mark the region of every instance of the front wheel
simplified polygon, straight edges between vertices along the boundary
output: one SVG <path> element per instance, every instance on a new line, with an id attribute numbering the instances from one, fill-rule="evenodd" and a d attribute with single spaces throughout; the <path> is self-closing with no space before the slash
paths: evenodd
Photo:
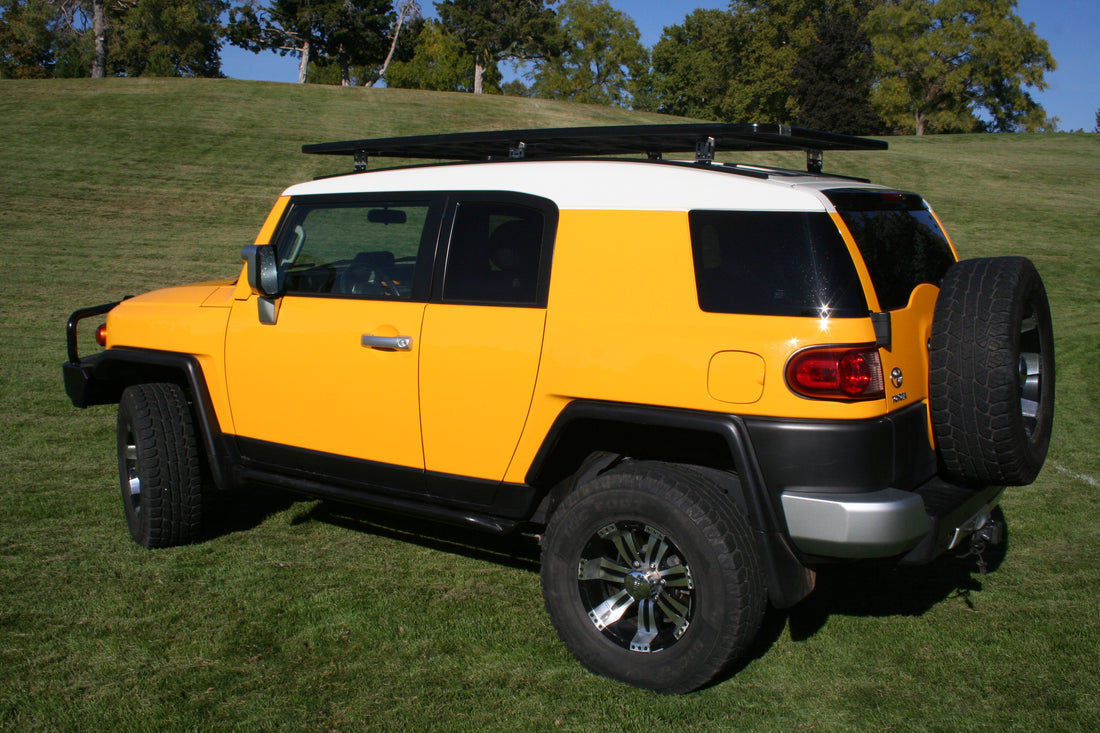
<path id="1" fill-rule="evenodd" d="M 548 523 L 542 553 L 542 587 L 548 612 L 562 640 L 580 662 L 593 672 L 639 687 L 666 693 L 688 692 L 710 682 L 744 652 L 757 633 L 766 607 L 766 592 L 751 529 L 730 496 L 704 476 L 689 469 L 669 464 L 639 462 L 624 464 L 582 485 L 564 501 Z"/>
<path id="2" fill-rule="evenodd" d="M 198 539 L 202 521 L 203 493 L 200 455 L 191 414 L 184 392 L 178 385 L 169 383 L 136 384 L 124 390 L 119 405 L 117 432 L 118 461 L 121 491 L 128 527 L 135 542 L 146 548 L 167 547 L 189 543 Z"/>

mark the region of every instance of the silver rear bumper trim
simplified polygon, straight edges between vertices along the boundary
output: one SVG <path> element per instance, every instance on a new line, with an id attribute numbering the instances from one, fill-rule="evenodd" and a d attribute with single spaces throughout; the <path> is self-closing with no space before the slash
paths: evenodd
<path id="1" fill-rule="evenodd" d="M 836 493 L 788 490 L 781 493 L 781 504 L 785 515 L 790 536 L 796 547 L 807 554 L 848 559 L 891 557 L 903 554 L 918 544 L 930 532 L 931 520 L 925 510 L 923 500 L 916 494 L 892 488 L 859 493 Z"/>

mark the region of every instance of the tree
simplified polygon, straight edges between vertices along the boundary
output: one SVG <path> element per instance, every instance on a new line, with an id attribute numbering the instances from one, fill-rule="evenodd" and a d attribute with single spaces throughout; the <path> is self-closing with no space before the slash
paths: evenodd
<path id="1" fill-rule="evenodd" d="M 475 60 L 462 41 L 447 33 L 439 21 L 432 19 L 424 22 L 413 33 L 412 52 L 409 58 L 396 60 L 389 65 L 384 78 L 387 86 L 397 88 L 470 92 L 475 75 Z M 498 91 L 501 77 L 495 66 L 483 75 L 483 88 L 494 92 Z"/>
<path id="2" fill-rule="evenodd" d="M 878 127 L 866 100 L 873 75 L 868 41 L 859 28 L 864 5 L 878 0 L 733 0 L 729 11 L 697 10 L 685 18 L 683 25 L 668 27 L 653 51 L 653 92 L 661 112 L 734 122 L 800 123 L 822 128 L 866 132 Z"/>
<path id="3" fill-rule="evenodd" d="M 531 93 L 539 97 L 608 105 L 628 106 L 631 99 L 630 89 L 634 80 L 644 75 L 648 64 L 648 54 L 640 42 L 640 34 L 633 20 L 626 14 L 613 8 L 607 0 L 565 0 L 560 9 L 559 16 L 566 40 L 562 54 L 537 62 Z"/>
<path id="4" fill-rule="evenodd" d="M 90 74 L 92 78 L 105 78 L 107 73 L 108 45 L 107 35 L 108 29 L 107 0 L 92 0 L 92 28 L 94 49 L 92 70 Z"/>
<path id="5" fill-rule="evenodd" d="M 371 80 L 364 85 L 372 86 L 384 77 L 388 67 L 398 50 L 403 39 L 401 33 L 403 28 L 408 24 L 414 23 L 422 17 L 418 0 L 400 0 L 398 6 L 398 16 L 394 28 L 388 52 L 381 66 Z M 408 47 L 407 43 L 403 45 Z"/>
<path id="6" fill-rule="evenodd" d="M 1051 124 L 1045 113 L 1024 88 L 1046 89 L 1044 73 L 1056 67 L 1046 42 L 1037 36 L 1033 23 L 1027 25 L 1015 14 L 1016 0 L 890 0 L 869 13 L 866 27 L 875 50 L 875 65 L 880 81 L 874 92 L 874 104 L 889 123 L 920 135 L 929 132 L 951 132 L 982 128 L 977 114 L 983 112 L 993 120 L 985 127 L 994 131 L 1031 130 Z"/>
<path id="7" fill-rule="evenodd" d="M 350 70 L 353 65 L 376 65 L 384 59 L 388 45 L 387 32 L 394 20 L 391 0 L 274 0 L 266 7 L 252 0 L 230 11 L 228 36 L 231 43 L 256 53 L 272 49 L 281 55 L 296 55 L 299 60 L 298 83 L 306 82 L 312 54 L 334 64 L 340 69 L 341 83 L 350 84 Z"/>
<path id="8" fill-rule="evenodd" d="M 488 70 L 495 69 L 500 61 L 509 59 L 523 61 L 546 57 L 553 54 L 558 27 L 555 12 L 547 6 L 557 0 L 443 0 L 435 4 L 444 28 L 462 42 L 474 60 L 473 93 L 483 93 L 484 77 Z"/>
<path id="9" fill-rule="evenodd" d="M 1100 109 L 1097 109 L 1095 118 L 1096 124 L 1093 131 L 1094 132 L 1100 133 Z"/>
<path id="10" fill-rule="evenodd" d="M 56 8 L 46 0 L 4 0 L 0 5 L 3 12 L 0 16 L 0 78 L 46 78 L 52 75 L 55 59 L 54 53 Z"/>
<path id="11" fill-rule="evenodd" d="M 228 0 L 9 0 L 2 5 L 4 13 L 0 23 L 0 35 L 4 57 L 3 66 L 14 66 L 23 75 L 46 76 L 89 76 L 100 78 L 110 75 L 153 75 L 220 76 L 221 15 L 228 7 Z"/>
<path id="12" fill-rule="evenodd" d="M 220 58 L 222 27 L 219 17 L 229 6 L 224 0 L 133 0 L 125 4 L 117 3 L 117 15 L 108 16 L 106 59 L 106 72 L 116 75 L 137 76 L 180 76 L 221 77 Z M 99 54 L 97 33 L 97 59 Z"/>
<path id="13" fill-rule="evenodd" d="M 684 18 L 683 24 L 665 28 L 661 38 L 653 47 L 651 89 L 656 112 L 712 120 L 725 120 L 723 103 L 732 78 L 732 70 L 726 52 L 732 32 L 732 17 L 728 12 L 711 9 L 696 9 Z"/>
<path id="14" fill-rule="evenodd" d="M 843 4 L 818 0 L 733 0 L 731 4 L 732 26 L 726 52 L 733 66 L 733 75 L 722 105 L 726 119 L 738 121 L 761 121 L 786 124 L 795 122 L 798 112 L 798 101 L 792 92 L 795 86 L 792 71 L 798 60 L 816 41 L 817 18 Z"/>
<path id="15" fill-rule="evenodd" d="M 822 15 L 817 23 L 815 41 L 800 55 L 791 72 L 794 81 L 793 94 L 798 110 L 796 121 L 799 126 L 839 133 L 858 135 L 879 134 L 885 131 L 885 126 L 871 105 L 871 93 L 874 82 L 873 49 L 861 22 L 865 14 L 854 8 Z"/>

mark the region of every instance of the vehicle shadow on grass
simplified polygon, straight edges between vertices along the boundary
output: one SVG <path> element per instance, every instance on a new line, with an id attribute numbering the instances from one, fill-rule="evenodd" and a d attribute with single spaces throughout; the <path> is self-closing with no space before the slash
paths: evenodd
<path id="1" fill-rule="evenodd" d="M 789 610 L 769 607 L 758 634 L 744 656 L 708 687 L 727 681 L 756 660 L 764 658 L 787 629 L 793 642 L 806 641 L 822 630 L 831 616 L 920 616 L 949 599 L 958 599 L 969 608 L 974 609 L 973 595 L 983 590 L 982 575 L 978 555 L 969 553 L 969 546 L 965 541 L 961 547 L 946 552 L 930 564 L 919 566 L 904 566 L 882 561 L 864 561 L 818 567 L 815 591 Z M 1009 544 L 1007 523 L 1001 544 L 988 547 L 980 554 L 987 574 L 996 571 L 1005 559 Z"/>
<path id="2" fill-rule="evenodd" d="M 228 492 L 211 492 L 204 501 L 204 533 L 201 541 L 205 542 L 225 536 L 254 529 L 272 516 L 288 509 L 301 498 L 279 491 L 246 488 Z"/>
<path id="3" fill-rule="evenodd" d="M 1006 523 L 1000 544 L 987 546 L 978 554 L 966 540 L 956 548 L 945 552 L 930 564 L 917 566 L 896 565 L 867 561 L 844 565 L 826 566 L 818 570 L 817 586 L 812 594 L 785 613 L 792 639 L 798 641 L 810 638 L 821 629 L 831 615 L 870 616 L 919 616 L 951 597 L 959 599 L 968 607 L 974 609 L 972 594 L 982 591 L 983 564 L 985 573 L 995 572 L 1004 561 L 1009 548 L 1009 535 Z M 998 509 L 995 516 L 1003 522 L 1003 515 Z"/>
<path id="4" fill-rule="evenodd" d="M 793 642 L 807 641 L 824 628 L 831 616 L 920 616 L 949 598 L 957 598 L 973 609 L 972 594 L 982 591 L 980 559 L 966 545 L 947 552 L 926 566 L 903 566 L 881 561 L 864 561 L 818 567 L 815 591 L 791 609 L 769 608 L 758 633 L 743 657 L 735 665 L 706 686 L 710 687 L 728 680 L 756 660 L 766 656 L 788 627 Z M 372 509 L 321 500 L 292 519 L 293 525 L 316 521 L 358 532 L 534 573 L 540 571 L 540 552 L 537 538 L 524 535 L 503 536 Z M 221 510 L 207 538 L 253 529 L 270 516 L 283 511 L 302 500 L 299 496 L 267 491 L 237 494 L 219 499 Z M 995 572 L 1004 560 L 1010 543 L 1006 524 L 1002 544 L 986 548 L 981 556 L 987 572 Z"/>
<path id="5" fill-rule="evenodd" d="M 535 537 L 521 535 L 503 536 L 481 531 L 370 509 L 322 501 L 295 519 L 294 523 L 318 521 L 347 529 L 417 545 L 422 547 L 537 573 L 539 569 L 539 546 Z"/>
<path id="6" fill-rule="evenodd" d="M 521 535 L 508 537 L 407 516 L 381 510 L 321 500 L 304 499 L 301 495 L 265 487 L 240 489 L 227 493 L 212 493 L 205 514 L 203 542 L 224 536 L 253 530 L 271 517 L 299 504 L 303 506 L 290 521 L 293 526 L 316 521 L 358 532 L 384 537 L 428 548 L 536 572 L 539 568 L 539 547 L 535 538 Z"/>

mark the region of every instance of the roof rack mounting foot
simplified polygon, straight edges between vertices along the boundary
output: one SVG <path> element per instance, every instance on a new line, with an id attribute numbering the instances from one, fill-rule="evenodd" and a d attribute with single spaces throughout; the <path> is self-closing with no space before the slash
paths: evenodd
<path id="1" fill-rule="evenodd" d="M 715 137 L 707 136 L 709 137 L 701 138 L 696 142 L 695 161 L 698 164 L 708 164 L 713 163 L 715 155 Z"/>
<path id="2" fill-rule="evenodd" d="M 808 172 L 814 174 L 820 174 L 823 170 L 823 151 L 819 149 L 806 149 L 806 167 Z"/>

